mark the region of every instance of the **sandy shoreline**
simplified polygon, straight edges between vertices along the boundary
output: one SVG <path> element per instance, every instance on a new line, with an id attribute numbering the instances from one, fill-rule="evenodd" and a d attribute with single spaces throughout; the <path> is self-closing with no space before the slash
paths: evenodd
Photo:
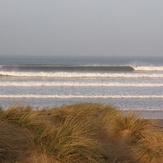
<path id="1" fill-rule="evenodd" d="M 148 119 L 152 120 L 152 121 L 154 125 L 153 127 L 156 129 L 163 130 L 163 111 L 148 111 L 150 110 L 146 111 L 139 111 L 141 110 L 137 111 L 139 110 L 133 112 L 136 114 L 139 114 L 137 115 L 141 118 Z M 130 111 L 123 111 L 124 114 L 126 114 Z"/>
<path id="2" fill-rule="evenodd" d="M 151 111 L 147 110 L 149 111 L 142 110 L 144 111 L 138 110 L 134 110 L 134 113 L 138 114 L 140 118 L 151 119 L 162 119 L 163 121 L 163 111 Z M 124 114 L 125 112 L 125 114 L 129 112 L 130 111 L 123 111 Z"/>

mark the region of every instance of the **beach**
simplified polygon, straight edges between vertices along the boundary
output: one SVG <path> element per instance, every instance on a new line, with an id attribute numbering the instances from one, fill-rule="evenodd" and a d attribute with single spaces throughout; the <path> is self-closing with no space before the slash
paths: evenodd
<path id="1" fill-rule="evenodd" d="M 162 120 L 163 118 L 163 111 L 147 111 L 143 110 L 143 111 L 138 110 L 134 110 L 134 113 L 138 115 L 139 115 L 140 118 L 149 119 L 157 119 L 160 120 L 158 119 Z M 123 111 L 125 115 L 126 114 L 130 112 L 131 111 Z"/>
<path id="2" fill-rule="evenodd" d="M 163 163 L 163 8 L 163 0 L 111 1 L 87 0 L 77 1 L 73 0 L 65 1 L 54 1 L 36 0 L 32 1 L 12 0 L 3 0 L 0 4 L 0 117 L 0 163 Z"/>
<path id="3" fill-rule="evenodd" d="M 163 73 L 162 60 L 159 59 L 139 58 L 139 62 L 133 58 L 91 58 L 85 57 L 74 60 L 74 58 L 41 58 L 37 60 L 18 58 L 13 61 L 11 56 L 11 62 L 0 60 L 0 104 L 1 108 L 0 115 L 1 122 L 0 157 L 0 162 L 12 160 L 12 163 L 25 161 L 25 163 L 65 163 L 69 162 L 86 163 L 105 163 L 112 162 L 117 163 L 121 162 L 130 163 L 158 163 L 163 162 L 162 134 L 163 124 L 163 102 L 162 85 Z"/>

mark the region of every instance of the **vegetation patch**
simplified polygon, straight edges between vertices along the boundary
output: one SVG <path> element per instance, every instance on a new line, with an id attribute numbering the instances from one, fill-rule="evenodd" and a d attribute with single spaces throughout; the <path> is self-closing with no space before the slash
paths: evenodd
<path id="1" fill-rule="evenodd" d="M 158 163 L 163 162 L 163 135 L 161 130 L 150 120 L 140 118 L 133 112 L 125 115 L 113 106 L 93 103 L 80 103 L 78 104 L 68 105 L 57 108 L 52 108 L 36 109 L 29 106 L 14 105 L 5 110 L 0 109 L 0 162 L 5 163 Z"/>

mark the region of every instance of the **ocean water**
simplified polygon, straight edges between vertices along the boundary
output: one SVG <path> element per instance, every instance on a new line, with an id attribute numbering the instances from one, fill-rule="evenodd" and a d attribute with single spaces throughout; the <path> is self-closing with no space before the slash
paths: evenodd
<path id="1" fill-rule="evenodd" d="M 110 104 L 115 106 L 122 110 L 134 109 L 139 110 L 163 110 L 163 58 L 147 57 L 136 57 L 138 58 L 130 57 L 51 57 L 53 56 L 45 57 L 36 56 L 34 57 L 30 56 L 20 57 L 4 57 L 0 56 L 0 106 L 3 108 L 7 108 L 11 105 L 17 103 L 41 108 L 48 107 L 58 107 L 63 105 L 84 102 L 92 102 L 106 104 Z"/>

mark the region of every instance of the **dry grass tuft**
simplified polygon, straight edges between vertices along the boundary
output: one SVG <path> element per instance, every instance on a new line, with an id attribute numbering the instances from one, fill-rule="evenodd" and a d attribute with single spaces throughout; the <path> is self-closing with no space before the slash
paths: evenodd
<path id="1" fill-rule="evenodd" d="M 161 132 L 149 132 L 149 133 L 144 135 L 144 137 L 140 140 L 139 141 L 133 148 L 133 159 L 142 163 L 162 163 L 163 161 L 163 133 Z"/>
<path id="2" fill-rule="evenodd" d="M 0 162 L 5 163 L 81 163 L 132 163 L 136 162 L 145 163 L 158 163 L 163 162 L 163 146 L 162 142 L 163 136 L 161 130 L 157 130 L 155 126 L 153 131 L 151 120 L 141 119 L 133 113 L 125 115 L 114 107 L 115 106 L 90 103 L 80 103 L 78 104 L 68 105 L 57 108 L 35 109 L 29 106 L 15 105 L 12 106 L 6 110 L 0 110 Z"/>
<path id="3" fill-rule="evenodd" d="M 30 156 L 28 157 L 27 162 L 30 163 L 62 163 L 60 162 L 56 161 L 54 158 L 42 152 L 34 151 L 32 151 Z"/>
<path id="4" fill-rule="evenodd" d="M 111 129 L 114 136 L 119 137 L 123 137 L 127 139 L 129 139 L 125 141 L 131 145 L 134 145 L 136 143 L 143 137 L 144 133 L 147 133 L 150 129 L 152 126 L 152 124 L 150 120 L 144 119 L 139 118 L 138 115 L 137 115 L 132 112 L 130 112 L 130 113 L 126 115 L 122 115 L 116 116 L 112 124 L 112 129 Z"/>
<path id="5" fill-rule="evenodd" d="M 85 119 L 79 121 L 78 117 L 76 116 L 71 116 L 69 115 L 65 120 L 64 122 L 61 122 L 61 125 L 55 126 L 51 124 L 47 125 L 47 126 L 44 130 L 36 132 L 36 135 L 34 141 L 36 145 L 41 147 L 42 151 L 46 151 L 49 155 L 54 155 L 56 159 L 56 160 L 67 163 L 70 162 L 91 162 L 93 163 L 100 162 L 101 158 L 101 154 L 100 145 L 93 139 L 94 129 L 93 124 L 84 120 Z"/>

